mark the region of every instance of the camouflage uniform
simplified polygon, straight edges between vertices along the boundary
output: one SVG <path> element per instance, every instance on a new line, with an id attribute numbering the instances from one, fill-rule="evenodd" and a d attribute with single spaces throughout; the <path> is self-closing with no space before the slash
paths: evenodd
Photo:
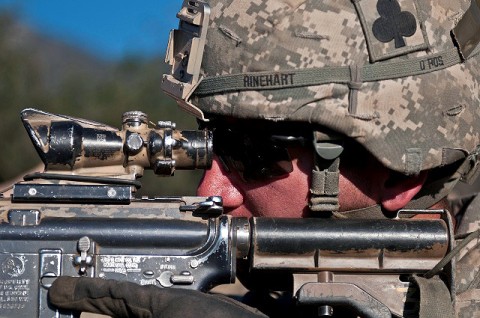
<path id="1" fill-rule="evenodd" d="M 476 239 L 467 246 L 457 258 L 456 279 L 457 301 L 456 308 L 459 317 L 480 317 L 480 251 L 478 247 L 480 240 Z M 480 197 L 476 194 L 457 198 L 451 203 L 456 216 L 458 224 L 456 232 L 460 234 L 476 231 L 480 228 L 480 217 L 478 212 L 480 209 Z"/>
<path id="2" fill-rule="evenodd" d="M 208 116 L 216 115 L 273 121 L 306 122 L 318 126 L 320 139 L 331 140 L 331 131 L 358 142 L 377 158 L 385 167 L 408 176 L 416 175 L 425 170 L 433 171 L 432 176 L 408 207 L 428 208 L 446 196 L 459 179 L 468 177 L 476 170 L 480 135 L 479 65 L 478 48 L 474 45 L 467 50 L 463 42 L 462 29 L 455 29 L 471 6 L 477 9 L 475 1 L 461 0 L 281 0 L 277 1 L 255 0 L 208 1 L 212 9 L 202 64 L 202 81 L 193 93 L 191 102 Z M 476 273 L 469 264 L 479 264 L 477 249 L 459 260 L 460 296 L 458 303 L 465 317 L 478 310 L 480 292 L 476 290 L 465 292 L 464 288 Z M 479 226 L 479 221 L 469 221 L 476 210 L 473 205 L 460 223 L 459 231 L 469 231 Z"/>
<path id="3" fill-rule="evenodd" d="M 450 33 L 469 7 L 469 1 L 402 0 L 394 14 L 401 18 L 405 15 L 410 16 L 411 36 L 405 36 L 398 30 L 403 43 L 395 44 L 395 36 L 388 42 L 374 31 L 379 20 L 389 27 L 391 23 L 377 11 L 377 0 L 273 1 L 210 1 L 212 12 L 202 64 L 203 80 L 193 94 L 192 102 L 209 116 L 210 114 L 275 121 L 301 121 L 319 125 L 324 129 L 345 135 L 360 143 L 388 168 L 406 175 L 416 175 L 421 171 L 459 163 L 470 155 L 476 157 L 476 149 L 480 142 L 479 97 L 477 93 L 479 60 L 475 53 L 463 61 Z M 458 174 L 445 176 L 441 182 L 435 182 L 426 187 L 416 199 L 422 201 L 415 206 L 431 206 L 447 194 L 459 178 Z M 460 174 L 466 174 L 471 167 L 467 167 Z"/>

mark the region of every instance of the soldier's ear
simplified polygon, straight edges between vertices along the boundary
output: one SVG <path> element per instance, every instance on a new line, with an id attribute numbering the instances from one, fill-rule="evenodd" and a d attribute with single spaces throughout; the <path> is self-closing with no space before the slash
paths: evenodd
<path id="1" fill-rule="evenodd" d="M 382 190 L 380 201 L 383 208 L 388 211 L 396 211 L 405 207 L 420 190 L 425 182 L 428 173 L 424 171 L 415 176 L 404 176 L 392 171 L 386 181 Z"/>

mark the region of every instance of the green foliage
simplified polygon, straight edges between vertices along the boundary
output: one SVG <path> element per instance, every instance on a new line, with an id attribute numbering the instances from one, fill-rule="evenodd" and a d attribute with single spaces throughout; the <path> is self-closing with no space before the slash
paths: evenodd
<path id="1" fill-rule="evenodd" d="M 20 105 L 24 105 L 41 104 L 46 102 L 48 98 L 42 89 L 41 81 L 39 72 L 34 62 L 30 59 L 28 55 L 21 51 L 13 50 L 7 44 L 7 35 L 5 29 L 14 22 L 8 14 L 0 15 L 0 117 L 2 121 L 2 125 L 0 125 L 0 149 L 2 149 L 2 154 L 0 157 L 0 178 L 3 180 L 14 177 L 16 173 L 31 167 L 39 161 L 33 148 L 28 145 L 29 140 L 23 129 L 19 116 Z"/>
<path id="2" fill-rule="evenodd" d="M 196 123 L 193 117 L 180 110 L 172 100 L 164 95 L 160 88 L 161 77 L 166 68 L 161 59 L 146 60 L 135 57 L 128 57 L 117 63 L 104 63 L 104 69 L 90 72 L 56 69 L 57 73 L 61 72 L 63 77 L 61 83 L 55 87 L 49 87 L 47 80 L 51 74 L 46 74 L 46 69 L 35 50 L 22 50 L 17 47 L 9 45 L 9 37 L 7 31 L 14 21 L 9 14 L 0 14 L 0 117 L 2 121 L 0 128 L 0 148 L 2 152 L 0 159 L 0 182 L 4 182 L 41 163 L 27 135 L 19 118 L 20 110 L 29 107 L 35 107 L 49 112 L 69 115 L 105 123 L 114 127 L 120 127 L 123 111 L 140 110 L 148 114 L 151 121 L 168 120 L 176 122 L 179 129 L 196 129 Z M 143 180 L 142 195 L 193 195 L 202 172 L 177 172 L 174 178 L 155 177 L 152 171 L 146 171 Z"/>

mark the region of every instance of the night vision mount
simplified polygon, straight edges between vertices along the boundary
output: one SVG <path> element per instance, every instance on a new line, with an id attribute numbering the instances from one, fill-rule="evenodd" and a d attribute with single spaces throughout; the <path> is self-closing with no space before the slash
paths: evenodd
<path id="1" fill-rule="evenodd" d="M 172 30 L 170 34 L 165 61 L 165 62 L 171 66 L 170 74 L 164 74 L 162 81 L 162 88 L 164 92 L 176 100 L 177 104 L 183 109 L 203 120 L 207 121 L 204 116 L 203 112 L 189 101 L 190 97 L 201 81 L 200 72 L 203 56 L 210 13 L 210 8 L 206 2 L 199 0 L 184 0 L 181 10 L 177 15 L 180 21 L 178 29 Z"/>

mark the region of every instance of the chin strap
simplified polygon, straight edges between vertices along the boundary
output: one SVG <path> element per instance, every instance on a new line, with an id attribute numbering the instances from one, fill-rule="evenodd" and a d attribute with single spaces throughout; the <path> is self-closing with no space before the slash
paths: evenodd
<path id="1" fill-rule="evenodd" d="M 315 152 L 314 153 L 314 159 L 315 167 L 312 173 L 312 177 L 310 187 L 310 200 L 309 207 L 312 212 L 320 212 L 331 213 L 334 217 L 341 218 L 389 218 L 393 217 L 397 214 L 382 210 L 382 208 L 379 204 L 360 209 L 338 212 L 339 208 L 338 194 L 339 194 L 339 173 L 340 156 L 343 152 L 343 148 L 341 139 L 326 135 L 316 131 L 313 140 Z M 448 171 L 423 185 L 421 191 L 402 209 L 423 209 L 431 207 L 447 196 L 452 190 L 459 180 L 469 183 L 476 179 L 480 172 L 480 145 L 453 169 L 443 168 Z"/>
<path id="2" fill-rule="evenodd" d="M 312 172 L 312 177 L 310 187 L 310 200 L 309 207 L 312 212 L 336 212 L 339 208 L 339 202 L 338 198 L 339 190 L 339 174 L 340 156 L 343 151 L 343 147 L 341 142 L 332 141 L 326 142 L 320 140 L 321 132 L 314 132 L 314 137 L 313 141 L 315 150 L 314 159 L 315 167 Z"/>
<path id="3" fill-rule="evenodd" d="M 429 208 L 443 199 L 450 193 L 459 180 L 462 174 L 459 170 L 458 170 L 453 173 L 427 183 L 423 186 L 421 191 L 402 209 L 412 210 Z M 397 216 L 397 212 L 384 211 L 379 203 L 375 205 L 359 209 L 339 212 L 333 212 L 333 216 L 337 218 L 368 219 L 375 219 L 394 218 Z"/>
<path id="4" fill-rule="evenodd" d="M 480 161 L 480 146 L 468 155 L 466 159 L 450 172 L 429 181 L 423 185 L 421 191 L 402 209 L 424 209 L 429 208 L 440 201 L 448 195 L 459 181 L 472 182 L 479 173 Z M 384 218 L 391 218 L 396 216 L 396 213 L 384 211 L 380 204 L 359 209 L 339 212 L 333 210 L 333 216 L 337 218 L 346 218 L 369 219 L 375 218 L 379 219 Z"/>

